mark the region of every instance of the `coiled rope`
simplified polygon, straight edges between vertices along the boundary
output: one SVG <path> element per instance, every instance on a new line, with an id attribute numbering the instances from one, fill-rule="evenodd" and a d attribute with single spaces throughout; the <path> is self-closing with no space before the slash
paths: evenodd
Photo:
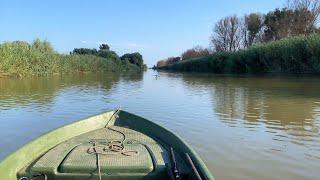
<path id="1" fill-rule="evenodd" d="M 35 174 L 30 177 L 20 177 L 19 180 L 36 180 L 42 177 L 43 177 L 44 180 L 47 180 L 47 175 L 43 173 L 38 173 L 40 174 Z"/>
<path id="2" fill-rule="evenodd" d="M 126 135 L 122 132 L 118 130 L 114 129 L 110 127 L 105 127 L 110 130 L 118 133 L 122 135 L 122 140 L 112 140 L 106 143 L 107 144 L 98 145 L 96 141 L 97 140 L 91 140 L 90 143 L 94 145 L 93 146 L 89 148 L 88 147 L 87 153 L 91 154 L 95 154 L 97 158 L 97 163 L 99 175 L 99 180 L 102 180 L 101 175 L 100 156 L 98 155 L 109 155 L 120 154 L 126 156 L 138 155 L 138 151 L 132 150 L 124 150 L 125 148 L 124 142 L 126 139 Z"/>
<path id="3" fill-rule="evenodd" d="M 120 154 L 126 156 L 138 155 L 138 151 L 130 150 L 125 151 L 124 149 L 125 149 L 124 141 L 126 140 L 126 135 L 122 132 L 117 130 L 110 127 L 107 127 L 107 129 L 114 131 L 122 135 L 123 136 L 122 140 L 112 140 L 108 142 L 104 145 L 97 145 L 96 141 L 94 140 L 90 141 L 90 143 L 94 144 L 94 146 L 89 148 L 87 151 L 90 154 L 96 154 L 107 155 Z"/>

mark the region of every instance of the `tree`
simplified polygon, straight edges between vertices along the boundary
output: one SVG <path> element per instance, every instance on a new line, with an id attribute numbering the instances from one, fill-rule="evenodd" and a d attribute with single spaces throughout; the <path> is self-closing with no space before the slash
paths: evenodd
<path id="1" fill-rule="evenodd" d="M 157 66 L 156 66 L 157 68 L 172 64 L 173 64 L 180 61 L 181 59 L 181 57 L 169 57 L 169 58 L 162 60 L 161 60 L 157 62 Z"/>
<path id="2" fill-rule="evenodd" d="M 235 51 L 239 49 L 240 47 L 241 36 L 239 32 L 240 28 L 240 22 L 238 17 L 234 15 L 234 16 L 229 17 L 230 25 L 230 27 L 228 33 L 230 41 L 229 46 L 229 51 Z"/>
<path id="3" fill-rule="evenodd" d="M 168 59 L 167 57 L 166 64 L 172 64 L 177 62 L 181 60 L 181 57 L 169 57 Z"/>
<path id="4" fill-rule="evenodd" d="M 294 13 L 292 13 L 292 17 L 294 25 L 292 27 L 292 34 L 295 35 L 303 34 L 305 35 L 311 33 L 315 31 L 320 12 L 320 1 L 318 0 L 288 0 L 287 2 L 286 9 L 290 10 Z"/>
<path id="5" fill-rule="evenodd" d="M 119 57 L 116 53 L 116 52 L 108 50 L 99 50 L 98 52 L 98 56 L 105 58 L 112 59 L 119 59 Z"/>
<path id="6" fill-rule="evenodd" d="M 122 60 L 126 60 L 133 64 L 134 64 L 140 67 L 143 67 L 143 58 L 141 54 L 137 52 L 133 53 L 129 53 L 123 55 L 123 57 L 122 55 L 120 59 Z"/>
<path id="7" fill-rule="evenodd" d="M 235 51 L 239 49 L 240 49 L 241 35 L 240 25 L 240 21 L 238 17 L 234 15 L 235 16 L 232 16 L 226 17 L 217 22 L 213 30 L 213 34 L 211 38 L 211 42 L 214 47 L 216 51 Z"/>
<path id="8" fill-rule="evenodd" d="M 277 40 L 288 37 L 299 35 L 306 35 L 318 31 L 316 27 L 320 12 L 320 4 L 319 0 L 288 0 L 285 8 L 281 9 L 277 9 L 268 13 L 265 18 L 264 23 L 265 27 L 264 36 L 265 41 Z"/>
<path id="9" fill-rule="evenodd" d="M 208 49 L 204 48 L 200 47 L 202 46 L 197 46 L 195 47 L 187 50 L 181 55 L 182 59 L 183 60 L 192 58 L 201 57 L 208 56 L 210 54 Z"/>
<path id="10" fill-rule="evenodd" d="M 105 44 L 101 44 L 99 47 L 98 56 L 105 58 L 112 59 L 119 59 L 119 57 L 116 53 L 116 52 L 110 50 L 110 49 L 109 45 Z"/>
<path id="11" fill-rule="evenodd" d="M 211 38 L 211 42 L 214 47 L 216 51 L 227 51 L 228 49 L 228 42 L 229 44 L 228 35 L 228 20 L 226 18 L 219 20 L 215 25 L 213 30 L 213 34 Z"/>
<path id="12" fill-rule="evenodd" d="M 289 36 L 290 32 L 290 28 L 291 24 L 290 20 L 291 18 L 291 12 L 284 8 L 285 9 L 275 9 L 275 10 L 268 13 L 267 14 L 265 17 L 264 23 L 265 27 L 264 34 L 264 41 L 272 41 L 281 39 Z"/>
<path id="13" fill-rule="evenodd" d="M 157 68 L 167 65 L 167 64 L 166 60 L 161 60 L 159 61 L 158 61 L 156 66 Z"/>
<path id="14" fill-rule="evenodd" d="M 75 48 L 71 53 L 71 54 L 75 54 L 88 55 L 98 55 L 98 51 L 96 49 L 82 48 Z"/>
<path id="15" fill-rule="evenodd" d="M 110 50 L 110 48 L 108 44 L 101 44 L 99 47 L 100 50 Z"/>
<path id="16" fill-rule="evenodd" d="M 260 33 L 263 26 L 263 16 L 260 14 L 256 13 L 252 13 L 248 15 L 245 15 L 244 20 L 243 31 L 243 44 L 245 48 L 249 47 L 255 42 L 259 42 L 261 38 L 258 36 L 262 33 Z"/>

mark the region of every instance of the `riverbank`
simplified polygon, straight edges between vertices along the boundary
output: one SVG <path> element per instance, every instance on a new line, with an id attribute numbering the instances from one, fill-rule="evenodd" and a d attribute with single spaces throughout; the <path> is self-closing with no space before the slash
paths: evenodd
<path id="1" fill-rule="evenodd" d="M 246 49 L 233 52 L 219 52 L 209 56 L 185 60 L 184 60 L 171 64 L 165 66 L 157 67 L 157 69 L 176 71 L 210 72 L 215 73 L 268 73 L 272 72 L 283 73 L 313 73 L 317 74 L 320 73 L 320 34 L 313 34 L 308 36 L 301 36 L 284 39 L 268 43 L 256 45 Z"/>
<path id="2" fill-rule="evenodd" d="M 111 51 L 115 55 L 106 57 L 89 54 L 60 54 L 56 52 L 48 41 L 41 41 L 37 39 L 32 44 L 22 41 L 7 42 L 0 44 L 0 77 L 8 77 L 6 76 L 21 77 L 35 75 L 42 76 L 51 74 L 74 73 L 97 72 L 113 72 L 136 71 L 140 71 L 145 68 L 132 63 L 128 60 L 121 60 L 120 57 Z M 109 52 L 110 49 L 104 51 L 105 54 Z"/>

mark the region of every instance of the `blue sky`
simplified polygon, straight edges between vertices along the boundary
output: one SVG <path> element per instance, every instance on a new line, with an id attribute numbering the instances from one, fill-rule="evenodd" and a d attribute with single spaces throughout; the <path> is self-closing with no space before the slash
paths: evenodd
<path id="1" fill-rule="evenodd" d="M 82 47 L 97 48 L 99 43 L 107 43 L 119 54 L 138 51 L 142 54 L 148 66 L 155 64 L 157 60 L 172 56 L 179 56 L 183 51 L 196 45 L 200 45 L 205 47 L 209 46 L 209 40 L 212 30 L 213 24 L 219 19 L 225 16 L 236 14 L 241 15 L 252 12 L 267 12 L 283 5 L 284 1 L 276 0 L 189 0 L 86 0 L 56 0 L 52 1 L 20 0 L 0 0 L 0 42 L 18 40 L 24 40 L 30 42 L 36 38 L 46 39 L 50 41 L 56 50 L 62 53 L 67 53 L 75 47 Z"/>

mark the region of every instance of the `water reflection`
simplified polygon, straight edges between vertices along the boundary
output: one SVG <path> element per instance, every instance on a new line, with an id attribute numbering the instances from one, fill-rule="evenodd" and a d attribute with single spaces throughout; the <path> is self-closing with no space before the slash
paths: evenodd
<path id="1" fill-rule="evenodd" d="M 33 77 L 18 79 L 0 78 L 0 109 L 9 109 L 13 107 L 25 106 L 29 106 L 31 104 L 37 104 L 40 106 L 50 105 L 57 94 L 62 91 L 77 90 L 84 92 L 85 90 L 96 89 L 103 89 L 102 93 L 106 93 L 116 85 L 120 81 L 124 81 L 124 83 L 134 82 L 141 81 L 143 77 L 143 73 L 132 73 L 130 74 L 88 74 L 70 75 L 58 76 L 60 75 L 45 77 Z"/>
<path id="2" fill-rule="evenodd" d="M 126 74 L 116 74 L 79 74 L 58 76 L 42 77 L 34 77 L 19 79 L 0 78 L 0 120 L 1 128 L 0 135 L 0 159 L 20 146 L 42 134 L 60 126 L 85 117 L 105 111 L 107 109 L 112 109 L 117 106 L 109 103 L 114 100 L 110 97 L 117 90 L 116 88 L 120 82 L 126 83 L 137 82 L 143 79 L 142 73 Z M 4 149 L 3 144 L 6 144 Z"/>
<path id="3" fill-rule="evenodd" d="M 208 75 L 194 75 L 184 74 L 182 77 L 187 87 L 198 90 L 205 87 L 210 91 L 214 111 L 219 117 L 221 121 L 231 127 L 240 127 L 247 128 L 251 130 L 262 130 L 262 125 L 266 132 L 270 133 L 274 133 L 274 140 L 290 140 L 295 143 L 305 144 L 301 141 L 314 141 L 319 140 L 319 119 L 320 115 L 319 108 L 320 86 L 317 78 L 310 77 L 306 78 L 264 77 L 231 77 Z M 286 135 L 281 134 L 286 131 Z"/>

